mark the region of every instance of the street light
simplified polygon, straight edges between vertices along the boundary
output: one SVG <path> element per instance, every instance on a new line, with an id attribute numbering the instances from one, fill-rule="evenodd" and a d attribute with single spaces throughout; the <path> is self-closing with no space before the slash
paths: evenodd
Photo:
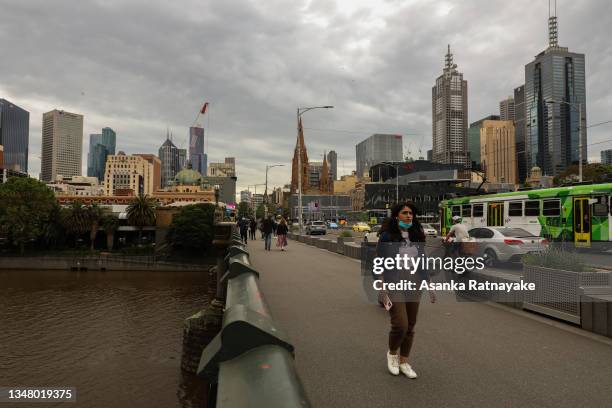
<path id="1" fill-rule="evenodd" d="M 277 167 L 286 166 L 283 164 L 278 164 L 276 165 L 266 165 L 266 175 L 265 182 L 264 203 L 264 218 L 267 218 L 268 212 L 267 201 L 268 203 L 267 194 L 268 175 L 268 171 L 270 168 Z"/>
<path id="2" fill-rule="evenodd" d="M 299 142 L 300 120 L 301 115 L 305 113 L 310 110 L 317 109 L 331 109 L 335 106 L 317 106 L 313 107 L 307 107 L 297 108 L 297 120 L 298 144 L 298 152 L 297 150 L 298 158 L 298 210 L 298 220 L 299 230 L 302 234 L 302 219 L 303 215 L 302 206 L 302 175 L 301 152 L 301 146 Z"/>
<path id="3" fill-rule="evenodd" d="M 395 168 L 396 172 L 396 204 L 399 204 L 399 165 L 401 164 L 392 164 L 384 162 L 379 163 L 380 164 Z"/>
<path id="4" fill-rule="evenodd" d="M 582 102 L 574 103 L 552 99 L 548 99 L 545 103 L 551 104 L 558 103 L 562 103 L 574 108 L 575 110 L 575 106 L 578 105 L 579 117 L 578 131 L 579 133 L 579 147 L 578 145 L 579 153 L 579 182 L 583 182 L 583 172 L 582 163 L 583 159 L 582 128 L 583 130 L 582 121 Z M 554 120 L 554 110 L 553 112 L 553 122 Z"/>

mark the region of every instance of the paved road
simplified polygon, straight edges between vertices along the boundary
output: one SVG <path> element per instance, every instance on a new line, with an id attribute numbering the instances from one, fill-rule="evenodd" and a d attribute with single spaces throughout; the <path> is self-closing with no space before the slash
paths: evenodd
<path id="1" fill-rule="evenodd" d="M 299 372 L 314 407 L 612 407 L 612 345 L 525 317 L 501 308 L 479 303 L 454 302 L 454 296 L 439 294 L 440 300 L 436 305 L 423 301 L 417 325 L 411 363 L 421 377 L 413 381 L 402 376 L 392 377 L 386 370 L 388 315 L 384 310 L 365 301 L 361 291 L 359 263 L 340 255 L 292 241 L 287 251 L 264 252 L 262 240 L 248 243 L 252 261 L 261 275 L 262 288 L 274 316 L 288 333 L 296 349 L 296 360 Z"/>

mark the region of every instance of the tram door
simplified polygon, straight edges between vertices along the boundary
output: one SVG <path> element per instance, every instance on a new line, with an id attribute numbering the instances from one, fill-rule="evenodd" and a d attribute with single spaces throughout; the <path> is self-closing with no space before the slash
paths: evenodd
<path id="1" fill-rule="evenodd" d="M 573 205 L 573 218 L 574 240 L 576 247 L 590 247 L 591 235 L 591 217 L 589 201 L 588 197 L 580 197 L 578 198 L 574 198 Z"/>
<path id="2" fill-rule="evenodd" d="M 504 226 L 504 202 L 489 202 L 487 209 L 487 226 Z"/>

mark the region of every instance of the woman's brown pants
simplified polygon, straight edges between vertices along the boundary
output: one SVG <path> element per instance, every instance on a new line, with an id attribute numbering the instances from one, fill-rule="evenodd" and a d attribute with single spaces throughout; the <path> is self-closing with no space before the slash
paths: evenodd
<path id="1" fill-rule="evenodd" d="M 414 335 L 414 329 L 417 317 L 419 305 L 419 301 L 413 302 L 394 302 L 389 312 L 391 320 L 391 329 L 389 333 L 389 351 L 396 352 L 399 347 L 401 357 L 408 357 L 412 346 Z"/>

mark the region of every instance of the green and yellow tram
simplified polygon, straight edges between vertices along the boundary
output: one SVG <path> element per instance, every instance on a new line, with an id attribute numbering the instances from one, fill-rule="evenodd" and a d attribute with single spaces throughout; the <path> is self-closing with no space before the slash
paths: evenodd
<path id="1" fill-rule="evenodd" d="M 483 226 L 504 226 L 522 228 L 534 234 L 554 240 L 573 242 L 579 247 L 590 247 L 594 242 L 612 242 L 612 183 L 600 184 L 580 185 L 542 189 L 454 198 L 440 202 L 440 221 L 442 234 L 446 234 L 452 224 L 452 216 L 460 216 L 468 228 Z"/>

